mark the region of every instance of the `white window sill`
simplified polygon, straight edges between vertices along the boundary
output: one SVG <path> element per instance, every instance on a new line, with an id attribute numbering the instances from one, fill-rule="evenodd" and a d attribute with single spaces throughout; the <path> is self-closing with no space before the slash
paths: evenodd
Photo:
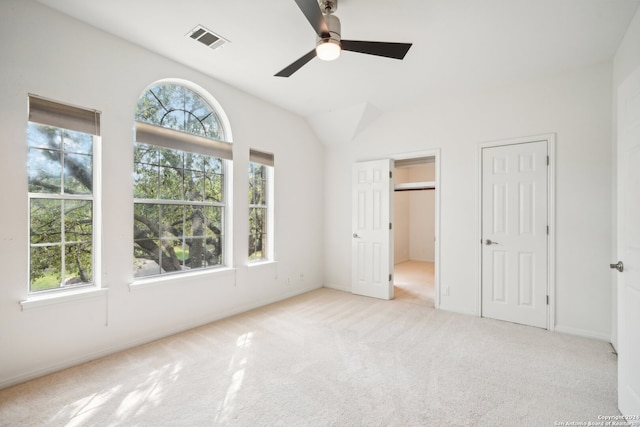
<path id="1" fill-rule="evenodd" d="M 58 292 L 48 293 L 44 295 L 39 295 L 30 297 L 26 300 L 20 301 L 20 304 L 23 311 L 26 310 L 40 307 L 85 299 L 94 298 L 102 296 L 106 296 L 108 292 L 108 288 L 101 288 L 91 287 L 89 288 L 71 290 L 64 292 Z"/>
<path id="2" fill-rule="evenodd" d="M 224 268 L 209 269 L 192 272 L 163 275 L 137 279 L 133 282 L 129 284 L 130 291 L 139 290 L 158 286 L 174 284 L 180 282 L 188 281 L 196 278 L 207 277 L 222 277 L 235 275 L 236 269 L 231 267 L 226 267 Z"/>
<path id="3" fill-rule="evenodd" d="M 278 261 L 268 260 L 267 261 L 263 261 L 249 262 L 247 265 L 248 268 L 256 268 L 268 266 L 276 266 Z"/>

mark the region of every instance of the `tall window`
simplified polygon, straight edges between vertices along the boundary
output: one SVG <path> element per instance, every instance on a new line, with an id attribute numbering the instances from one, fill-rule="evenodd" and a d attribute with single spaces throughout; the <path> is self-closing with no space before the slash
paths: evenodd
<path id="1" fill-rule="evenodd" d="M 226 142 L 224 131 L 219 118 L 214 109 L 199 95 L 187 88 L 176 84 L 159 84 L 148 89 L 138 101 L 136 113 L 136 140 L 134 147 L 134 276 L 139 277 L 225 266 L 227 189 L 226 175 L 227 161 L 231 160 L 231 144 Z"/>
<path id="2" fill-rule="evenodd" d="M 28 173 L 29 221 L 30 229 L 30 251 L 29 255 L 30 275 L 29 292 L 39 292 L 90 285 L 94 280 L 94 221 L 96 208 L 94 203 L 95 161 L 94 149 L 99 140 L 100 130 L 100 116 L 98 112 L 61 104 L 34 96 L 29 96 L 29 118 L 27 137 L 29 150 L 27 167 Z"/>
<path id="3" fill-rule="evenodd" d="M 272 207 L 273 191 L 273 168 L 274 162 L 273 155 L 255 150 L 250 150 L 249 175 L 249 249 L 248 254 L 250 262 L 264 261 L 273 259 L 273 211 Z"/>

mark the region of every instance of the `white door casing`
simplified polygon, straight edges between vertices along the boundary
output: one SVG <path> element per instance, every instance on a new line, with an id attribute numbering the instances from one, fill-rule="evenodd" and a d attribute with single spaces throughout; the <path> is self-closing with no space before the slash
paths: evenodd
<path id="1" fill-rule="evenodd" d="M 389 159 L 354 163 L 352 171 L 352 293 L 372 297 L 388 300 L 393 298 L 393 282 L 391 276 L 393 269 L 393 252 L 391 248 L 393 231 L 391 226 L 393 218 L 391 198 L 393 193 L 393 181 L 390 175 L 393 168 L 393 160 Z"/>
<path id="2" fill-rule="evenodd" d="M 623 414 L 636 417 L 640 416 L 640 67 L 618 87 L 617 160 L 618 171 L 617 182 L 617 244 L 618 260 L 623 261 L 623 271 L 618 273 L 617 282 L 618 308 L 618 407 Z M 640 418 L 631 419 L 632 425 L 640 425 Z"/>
<path id="3" fill-rule="evenodd" d="M 548 140 L 532 140 L 527 142 L 481 148 L 481 270 L 481 316 L 548 329 L 548 181 Z"/>

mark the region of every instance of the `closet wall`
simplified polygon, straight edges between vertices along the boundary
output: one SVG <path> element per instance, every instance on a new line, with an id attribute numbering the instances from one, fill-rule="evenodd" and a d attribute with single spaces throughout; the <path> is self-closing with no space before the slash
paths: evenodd
<path id="1" fill-rule="evenodd" d="M 394 224 L 395 228 L 394 239 L 394 262 L 398 263 L 410 260 L 421 261 L 434 261 L 435 211 L 435 190 L 414 190 L 412 191 L 395 191 L 394 196 Z M 435 181 L 435 163 L 424 163 L 405 167 L 395 167 L 394 184 L 430 181 Z"/>

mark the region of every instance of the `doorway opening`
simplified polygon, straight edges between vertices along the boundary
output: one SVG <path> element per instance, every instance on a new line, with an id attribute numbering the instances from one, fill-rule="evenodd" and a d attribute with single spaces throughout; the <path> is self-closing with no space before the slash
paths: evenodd
<path id="1" fill-rule="evenodd" d="M 437 194 L 437 165 L 435 156 L 421 157 L 395 160 L 394 175 L 394 194 L 393 198 L 394 210 L 394 242 L 393 246 L 394 256 L 394 270 L 393 275 L 394 299 L 431 307 L 437 307 L 436 300 L 436 240 L 437 220 L 436 216 Z"/>

